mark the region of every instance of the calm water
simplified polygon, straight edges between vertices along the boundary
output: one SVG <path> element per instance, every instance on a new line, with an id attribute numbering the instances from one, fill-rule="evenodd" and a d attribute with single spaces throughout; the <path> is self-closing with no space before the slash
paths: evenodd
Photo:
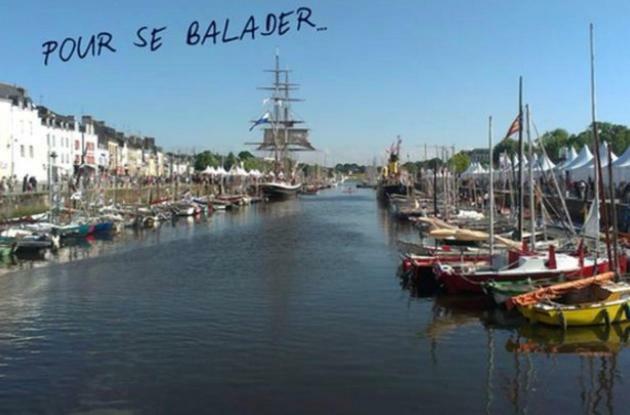
<path id="1" fill-rule="evenodd" d="M 385 212 L 378 209 L 371 190 L 362 190 L 351 195 L 334 189 L 313 197 L 219 214 L 197 224 L 183 221 L 153 231 L 120 236 L 114 241 L 92 241 L 64 250 L 51 266 L 20 270 L 0 276 L 0 413 L 167 413 L 272 414 L 491 413 L 628 413 L 630 361 L 622 330 L 585 330 L 567 332 L 531 328 L 513 316 L 489 309 L 477 298 L 423 298 L 404 288 L 395 274 L 399 262 L 395 241 L 414 238 L 412 230 L 392 222 Z"/>

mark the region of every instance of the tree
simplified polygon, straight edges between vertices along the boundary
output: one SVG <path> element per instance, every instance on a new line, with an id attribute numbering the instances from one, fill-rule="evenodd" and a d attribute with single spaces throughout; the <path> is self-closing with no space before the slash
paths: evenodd
<path id="1" fill-rule="evenodd" d="M 510 157 L 512 156 L 516 157 L 518 154 L 518 141 L 508 138 L 503 140 L 496 145 L 493 150 L 493 162 L 498 165 L 500 154 L 507 153 Z"/>
<path id="2" fill-rule="evenodd" d="M 555 163 L 559 162 L 562 156 L 561 149 L 569 145 L 569 133 L 563 129 L 560 128 L 544 133 L 541 138 L 542 142 L 545 147 L 546 152 L 550 159 Z"/>
<path id="3" fill-rule="evenodd" d="M 209 151 L 206 151 L 199 153 L 195 156 L 194 165 L 195 170 L 200 171 L 204 170 L 207 167 L 218 167 L 220 163 L 220 157 L 216 154 Z"/>
<path id="4" fill-rule="evenodd" d="M 457 173 L 461 173 L 465 171 L 469 166 L 471 161 L 469 155 L 463 152 L 459 152 L 450 159 L 448 163 L 450 168 L 453 169 Z"/>
<path id="5" fill-rule="evenodd" d="M 250 159 L 254 159 L 255 157 L 251 152 L 247 151 L 242 151 L 238 153 L 238 159 L 242 161 L 248 160 Z"/>
<path id="6" fill-rule="evenodd" d="M 229 171 L 232 167 L 238 163 L 238 159 L 237 158 L 234 154 L 233 152 L 229 152 L 227 156 L 224 161 L 224 168 Z"/>

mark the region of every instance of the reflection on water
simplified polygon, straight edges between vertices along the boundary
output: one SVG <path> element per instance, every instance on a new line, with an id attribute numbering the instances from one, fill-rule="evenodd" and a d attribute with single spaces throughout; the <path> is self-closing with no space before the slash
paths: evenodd
<path id="1" fill-rule="evenodd" d="M 549 413 L 560 409 L 564 412 L 611 413 L 629 401 L 622 386 L 624 369 L 628 369 L 627 349 L 630 336 L 630 323 L 617 324 L 610 327 L 603 326 L 571 328 L 564 330 L 554 327 L 530 324 L 515 310 L 509 311 L 495 306 L 486 296 L 470 295 L 448 296 L 434 290 L 431 294 L 431 316 L 423 332 L 429 342 L 433 365 L 449 364 L 438 357 L 458 333 L 466 333 L 466 340 L 459 345 L 457 356 L 449 355 L 448 358 L 465 359 L 477 353 L 468 342 L 471 336 L 486 337 L 485 356 L 477 356 L 485 362 L 484 389 L 485 413 Z M 421 298 L 429 295 L 411 281 L 405 280 L 400 284 L 404 290 L 408 291 L 411 298 Z M 566 409 L 575 408 L 575 412 Z"/>
<path id="2" fill-rule="evenodd" d="M 526 324 L 519 315 L 495 308 L 484 296 L 443 296 L 425 287 L 422 291 L 393 278 L 400 261 L 395 242 L 419 237 L 412 227 L 393 220 L 387 212 L 378 208 L 372 191 L 368 189 L 347 195 L 335 189 L 298 200 L 250 207 L 234 212 L 218 212 L 208 219 L 188 219 L 137 232 L 129 231 L 112 238 L 79 240 L 42 260 L 22 262 L 0 277 L 0 413 L 300 413 L 397 413 L 625 413 L 630 401 L 624 382 L 630 363 L 627 350 L 629 326 L 562 330 Z"/>

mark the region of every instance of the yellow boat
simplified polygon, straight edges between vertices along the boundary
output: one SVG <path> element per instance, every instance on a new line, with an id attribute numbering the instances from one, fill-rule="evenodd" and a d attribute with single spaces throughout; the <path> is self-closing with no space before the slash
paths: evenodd
<path id="1" fill-rule="evenodd" d="M 511 303 L 516 306 L 520 313 L 532 323 L 539 323 L 566 328 L 577 326 L 610 325 L 616 323 L 630 321 L 630 284 L 623 282 L 610 282 L 614 274 L 610 272 L 566 283 L 557 284 L 512 298 Z"/>
<path id="2" fill-rule="evenodd" d="M 518 337 L 515 339 L 509 338 L 506 344 L 506 351 L 520 353 L 561 353 L 587 355 L 605 355 L 617 353 L 628 345 L 630 334 L 630 321 L 609 326 L 588 326 L 568 328 L 567 330 L 559 330 L 555 327 L 525 324 L 518 328 Z"/>

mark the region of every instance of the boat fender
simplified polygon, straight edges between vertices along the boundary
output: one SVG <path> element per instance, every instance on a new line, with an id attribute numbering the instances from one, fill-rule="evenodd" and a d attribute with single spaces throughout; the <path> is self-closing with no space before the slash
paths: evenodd
<path id="1" fill-rule="evenodd" d="M 565 317 L 563 311 L 559 311 L 558 316 L 559 314 L 559 316 L 560 323 L 562 327 L 566 332 L 567 328 L 567 322 Z"/>
<path id="2" fill-rule="evenodd" d="M 626 302 L 625 304 L 624 302 L 623 309 L 625 313 L 625 316 L 627 320 L 630 320 L 630 304 L 629 302 Z"/>

